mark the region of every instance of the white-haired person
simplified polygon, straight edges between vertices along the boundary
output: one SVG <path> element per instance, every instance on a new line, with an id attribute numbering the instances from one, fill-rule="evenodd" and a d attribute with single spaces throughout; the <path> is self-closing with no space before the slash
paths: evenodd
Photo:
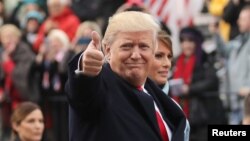
<path id="1" fill-rule="evenodd" d="M 110 18 L 107 29 L 102 41 L 100 37 L 96 32 L 92 32 L 92 39 L 86 50 L 73 58 L 69 64 L 68 80 L 66 87 L 68 100 L 70 105 L 69 112 L 69 140 L 74 141 L 102 141 L 134 141 L 138 140 L 149 141 L 185 141 L 186 118 L 182 111 L 171 98 L 166 95 L 154 82 L 147 78 L 149 74 L 155 53 L 158 46 L 157 33 L 160 29 L 159 26 L 150 15 L 140 12 L 134 12 L 130 11 L 116 14 Z M 101 45 L 105 52 L 105 55 L 100 51 Z"/>
<path id="2" fill-rule="evenodd" d="M 69 1 L 67 0 L 47 0 L 48 13 L 49 13 L 48 17 L 42 24 L 38 32 L 37 38 L 36 39 L 33 45 L 33 49 L 37 52 L 38 52 L 41 45 L 44 41 L 46 37 L 52 29 L 60 29 L 64 31 L 68 36 L 71 41 L 75 35 L 77 29 L 80 23 L 79 19 L 75 15 L 71 10 L 69 7 Z"/>
<path id="3" fill-rule="evenodd" d="M 36 64 L 34 70 L 40 77 L 40 81 L 41 103 L 44 113 L 46 117 L 46 127 L 51 130 L 47 130 L 52 132 L 53 137 L 52 140 L 58 140 L 62 141 L 67 140 L 68 136 L 67 135 L 68 131 L 67 130 L 68 112 L 66 96 L 64 92 L 64 86 L 67 79 L 67 74 L 66 63 L 68 59 L 67 56 L 67 52 L 69 51 L 70 43 L 69 39 L 67 35 L 64 31 L 57 29 L 53 29 L 48 35 L 46 40 L 44 44 L 42 45 L 36 58 Z M 49 121 L 52 121 L 51 125 Z"/>

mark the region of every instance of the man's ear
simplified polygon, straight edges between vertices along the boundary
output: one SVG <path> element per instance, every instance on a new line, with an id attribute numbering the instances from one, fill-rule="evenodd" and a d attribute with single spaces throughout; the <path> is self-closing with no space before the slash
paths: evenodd
<path id="1" fill-rule="evenodd" d="M 105 44 L 103 44 L 104 54 L 106 59 L 109 60 L 110 58 L 110 53 L 111 55 L 110 51 L 111 52 L 110 46 Z"/>

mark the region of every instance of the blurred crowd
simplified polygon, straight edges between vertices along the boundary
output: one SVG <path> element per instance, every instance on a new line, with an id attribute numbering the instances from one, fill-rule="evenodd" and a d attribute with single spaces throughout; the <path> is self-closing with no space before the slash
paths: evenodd
<path id="1" fill-rule="evenodd" d="M 108 18 L 116 12 L 132 10 L 150 13 L 150 8 L 144 5 L 144 1 L 136 0 L 16 0 L 11 2 L 6 0 L 0 0 L 0 116 L 0 140 L 5 141 L 9 139 L 12 131 L 10 121 L 11 114 L 23 101 L 30 101 L 39 105 L 44 115 L 44 140 L 53 141 L 68 141 L 68 105 L 66 95 L 64 91 L 64 86 L 67 79 L 67 63 L 74 55 L 84 51 L 91 40 L 91 32 L 96 31 L 102 36 L 105 32 L 105 28 L 108 22 Z M 183 110 L 190 121 L 191 129 L 190 141 L 201 141 L 206 140 L 206 129 L 208 124 L 240 124 L 249 122 L 249 109 L 243 107 L 249 104 L 249 100 L 244 100 L 250 93 L 250 8 L 250 0 L 204 0 L 203 9 L 199 12 L 208 14 L 213 19 L 208 21 L 206 26 L 200 26 L 193 21 L 178 30 L 178 38 L 178 44 L 172 48 L 179 48 L 180 52 L 174 56 L 171 75 L 169 77 L 170 80 L 168 85 L 170 90 L 169 95 L 180 104 Z M 174 35 L 171 28 L 160 18 L 156 17 L 163 29 L 170 35 Z M 8 5 L 14 4 L 13 9 Z"/>

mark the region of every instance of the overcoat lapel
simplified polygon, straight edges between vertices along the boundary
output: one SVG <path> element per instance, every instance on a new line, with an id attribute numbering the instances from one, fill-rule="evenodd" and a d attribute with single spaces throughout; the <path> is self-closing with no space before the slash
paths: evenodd
<path id="1" fill-rule="evenodd" d="M 148 122 L 154 129 L 154 131 L 156 131 L 159 138 L 161 138 L 160 131 L 158 126 L 157 121 L 155 114 L 155 109 L 153 101 L 153 98 L 150 96 L 142 92 L 138 91 L 136 94 L 137 98 L 139 102 L 142 107 L 143 111 L 144 112 L 146 116 L 145 117 L 148 121 Z"/>
<path id="2" fill-rule="evenodd" d="M 154 99 L 160 103 L 160 107 L 158 108 L 162 108 L 163 116 L 164 120 L 165 120 L 172 130 L 172 140 L 178 141 L 182 141 L 184 138 L 184 131 L 186 127 L 186 118 L 184 114 L 179 106 L 176 106 L 176 104 L 172 99 L 159 89 L 156 87 L 155 87 L 151 85 L 155 85 L 151 80 L 147 80 L 147 82 L 145 86 L 147 90 L 151 93 L 150 91 L 152 91 L 152 97 L 154 97 Z"/>

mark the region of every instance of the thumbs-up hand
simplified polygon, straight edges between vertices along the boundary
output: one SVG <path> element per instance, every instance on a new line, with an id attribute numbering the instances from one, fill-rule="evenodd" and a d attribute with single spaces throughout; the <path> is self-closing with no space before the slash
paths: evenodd
<path id="1" fill-rule="evenodd" d="M 100 72 L 102 68 L 102 66 L 104 62 L 104 56 L 101 50 L 101 40 L 99 34 L 97 32 L 93 31 L 92 34 L 92 40 L 89 44 L 83 55 L 82 60 L 82 65 L 81 63 L 82 70 L 84 75 L 91 76 L 97 76 Z"/>

